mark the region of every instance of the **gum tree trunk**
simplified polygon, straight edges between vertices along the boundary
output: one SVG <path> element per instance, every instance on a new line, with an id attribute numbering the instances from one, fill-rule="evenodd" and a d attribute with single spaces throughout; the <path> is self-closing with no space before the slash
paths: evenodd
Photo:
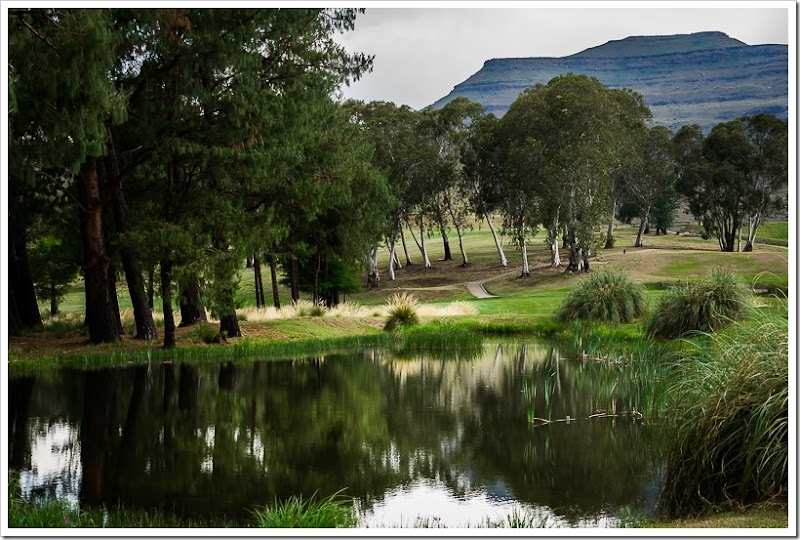
<path id="1" fill-rule="evenodd" d="M 525 278 L 530 276 L 530 272 L 528 259 L 527 252 L 524 223 L 521 223 L 518 229 L 518 241 L 520 246 L 522 257 L 522 270 L 520 278 Z"/>
<path id="2" fill-rule="evenodd" d="M 393 232 L 390 240 L 389 241 L 389 263 L 388 267 L 389 275 L 389 280 L 393 282 L 396 278 L 395 273 L 396 249 L 396 232 Z"/>
<path id="3" fill-rule="evenodd" d="M 421 247 L 420 247 L 424 261 L 424 269 L 433 268 L 428 255 L 425 244 L 424 225 L 424 221 L 422 216 L 420 214 L 419 222 L 420 220 L 420 233 Z"/>
<path id="4" fill-rule="evenodd" d="M 614 226 L 615 212 L 616 214 L 617 199 L 612 199 L 611 213 L 607 230 L 606 241 L 604 249 L 610 249 L 614 247 L 613 232 Z"/>
<path id="5" fill-rule="evenodd" d="M 633 247 L 643 247 L 643 236 L 646 232 L 648 222 L 650 207 L 648 207 L 642 217 L 635 242 Z"/>
<path id="6" fill-rule="evenodd" d="M 485 217 L 487 221 L 490 230 L 500 259 L 501 266 L 507 267 L 508 263 L 507 259 L 503 250 L 502 243 L 498 237 L 497 233 L 491 219 L 490 215 L 487 214 Z"/>

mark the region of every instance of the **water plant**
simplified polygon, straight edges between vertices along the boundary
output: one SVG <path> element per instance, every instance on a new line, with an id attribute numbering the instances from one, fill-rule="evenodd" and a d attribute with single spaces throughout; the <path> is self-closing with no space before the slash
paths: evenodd
<path id="1" fill-rule="evenodd" d="M 667 517 L 693 516 L 713 507 L 727 506 L 738 507 L 768 502 L 786 503 L 788 491 L 788 380 L 789 366 L 788 345 L 788 319 L 784 313 L 767 312 L 756 316 L 746 323 L 734 323 L 723 332 L 710 334 L 700 342 L 688 344 L 683 358 L 675 366 L 670 379 L 676 381 L 668 391 L 669 401 L 667 408 L 674 425 L 666 460 L 666 477 L 661 491 L 660 510 Z"/>
<path id="2" fill-rule="evenodd" d="M 300 496 L 294 496 L 282 502 L 276 501 L 273 507 L 253 510 L 256 527 L 267 528 L 323 528 L 354 527 L 357 522 L 352 504 L 341 495 L 341 490 L 328 497 L 317 500 L 316 493 L 306 500 Z"/>
<path id="3" fill-rule="evenodd" d="M 575 319 L 584 319 L 617 323 L 627 323 L 642 315 L 646 309 L 645 288 L 641 283 L 630 280 L 627 273 L 618 269 L 606 268 L 582 280 L 566 297 L 556 313 L 557 321 L 567 321 Z"/>
<path id="4" fill-rule="evenodd" d="M 696 282 L 683 283 L 666 291 L 662 296 L 657 306 L 645 323 L 645 331 L 649 336 L 665 338 L 674 338 L 694 332 L 714 332 L 747 315 L 752 296 L 746 285 L 728 269 L 719 267 L 713 269 L 710 274 Z"/>
<path id="5" fill-rule="evenodd" d="M 393 295 L 389 299 L 388 318 L 384 326 L 384 330 L 389 331 L 393 331 L 402 326 L 408 327 L 419 325 L 420 319 L 417 310 L 418 302 L 414 296 L 407 293 L 398 293 Z"/>

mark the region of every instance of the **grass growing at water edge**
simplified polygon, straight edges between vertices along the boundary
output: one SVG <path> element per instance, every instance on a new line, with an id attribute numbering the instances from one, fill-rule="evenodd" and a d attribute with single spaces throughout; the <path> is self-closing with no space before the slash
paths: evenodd
<path id="1" fill-rule="evenodd" d="M 352 503 L 343 497 L 340 491 L 328 497 L 317 501 L 316 494 L 307 499 L 296 496 L 282 502 L 276 501 L 273 507 L 253 511 L 256 526 L 263 528 L 323 528 L 354 527 L 357 522 Z"/>
<path id="2" fill-rule="evenodd" d="M 670 380 L 675 381 L 667 393 L 670 397 L 667 410 L 674 421 L 672 443 L 668 451 L 666 476 L 661 493 L 661 511 L 668 517 L 693 516 L 714 507 L 740 507 L 768 502 L 785 504 L 788 492 L 788 320 L 785 313 L 764 313 L 745 323 L 736 323 L 721 333 L 712 334 L 703 342 L 690 344 L 687 352 L 670 374 Z"/>

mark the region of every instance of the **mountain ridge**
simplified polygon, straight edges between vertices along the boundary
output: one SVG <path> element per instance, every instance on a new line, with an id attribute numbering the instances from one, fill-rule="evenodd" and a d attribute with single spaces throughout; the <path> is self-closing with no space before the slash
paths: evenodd
<path id="1" fill-rule="evenodd" d="M 775 114 L 785 120 L 788 116 L 788 46 L 779 44 L 748 45 L 717 30 L 699 33 L 662 36 L 633 36 L 608 42 L 565 57 L 494 58 L 485 61 L 481 69 L 454 87 L 450 93 L 431 105 L 436 108 L 461 95 L 483 104 L 486 111 L 502 116 L 516 97 L 526 88 L 537 83 L 545 84 L 555 76 L 570 72 L 595 76 L 604 84 L 613 88 L 628 87 L 642 94 L 653 113 L 653 123 L 676 129 L 685 124 L 698 123 L 707 132 L 715 123 L 762 112 Z"/>

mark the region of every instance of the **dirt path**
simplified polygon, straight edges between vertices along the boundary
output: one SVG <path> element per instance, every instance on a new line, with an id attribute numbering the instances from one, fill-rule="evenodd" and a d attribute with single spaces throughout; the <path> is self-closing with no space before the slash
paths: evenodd
<path id="1" fill-rule="evenodd" d="M 466 283 L 467 290 L 476 298 L 480 299 L 487 298 L 495 298 L 498 296 L 489 294 L 486 290 L 483 285 L 487 280 L 481 280 L 483 281 L 470 282 Z"/>
<path id="2" fill-rule="evenodd" d="M 465 284 L 468 291 L 475 297 L 480 299 L 485 298 L 496 298 L 499 296 L 490 294 L 485 288 L 484 284 L 490 281 L 496 280 L 519 272 L 519 270 L 510 270 L 478 281 L 470 282 Z M 535 269 L 531 266 L 531 270 Z"/>

